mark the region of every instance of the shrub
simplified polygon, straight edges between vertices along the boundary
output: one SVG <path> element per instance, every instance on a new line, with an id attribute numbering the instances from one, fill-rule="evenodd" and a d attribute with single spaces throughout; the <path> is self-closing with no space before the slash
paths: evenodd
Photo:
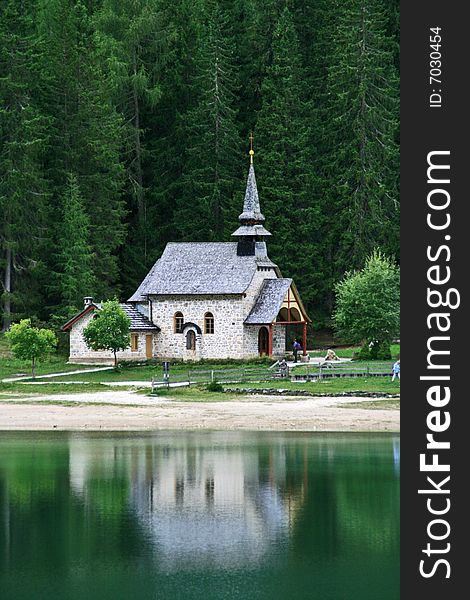
<path id="1" fill-rule="evenodd" d="M 224 389 L 222 385 L 214 379 L 214 380 L 209 383 L 206 387 L 206 390 L 210 392 L 224 392 Z"/>

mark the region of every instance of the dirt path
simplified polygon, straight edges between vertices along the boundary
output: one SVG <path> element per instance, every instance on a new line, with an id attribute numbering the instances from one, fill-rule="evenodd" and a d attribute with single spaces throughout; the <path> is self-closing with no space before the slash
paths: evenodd
<path id="1" fill-rule="evenodd" d="M 235 401 L 213 402 L 180 402 L 160 397 L 154 398 L 140 395 L 130 391 L 51 395 L 43 395 L 17 400 L 13 403 L 0 402 L 0 430 L 147 430 L 170 429 L 220 429 L 326 431 L 399 431 L 399 411 L 391 409 L 348 408 L 347 403 L 364 402 L 365 398 L 309 398 L 295 399 L 276 396 L 256 396 L 242 397 Z M 48 403 L 73 402 L 74 405 L 63 406 Z"/>

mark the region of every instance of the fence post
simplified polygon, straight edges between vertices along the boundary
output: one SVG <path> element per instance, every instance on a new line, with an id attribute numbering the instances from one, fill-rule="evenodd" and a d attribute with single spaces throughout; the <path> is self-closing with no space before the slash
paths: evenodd
<path id="1" fill-rule="evenodd" d="M 191 371 L 188 371 L 188 387 L 192 386 L 191 385 Z"/>

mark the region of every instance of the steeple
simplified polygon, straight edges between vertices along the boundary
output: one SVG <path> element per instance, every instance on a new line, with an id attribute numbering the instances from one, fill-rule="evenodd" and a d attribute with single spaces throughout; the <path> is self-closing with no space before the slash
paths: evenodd
<path id="1" fill-rule="evenodd" d="M 239 238 L 238 247 L 238 255 L 254 255 L 267 258 L 267 252 L 264 238 L 271 235 L 265 228 L 263 224 L 265 220 L 264 216 L 261 212 L 253 162 L 254 153 L 253 146 L 253 136 L 251 133 L 250 138 L 250 163 L 245 194 L 243 207 L 243 211 L 239 216 L 240 227 L 231 235 Z"/>

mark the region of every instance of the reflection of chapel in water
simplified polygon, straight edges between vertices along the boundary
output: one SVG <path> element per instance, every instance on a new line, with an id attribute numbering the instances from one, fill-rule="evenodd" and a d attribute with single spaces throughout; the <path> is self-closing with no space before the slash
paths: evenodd
<path id="1" fill-rule="evenodd" d="M 159 444 L 142 446 L 138 452 L 122 453 L 122 444 L 117 449 L 121 454 L 118 458 L 111 443 L 101 461 L 124 460 L 131 479 L 130 504 L 155 545 L 159 560 L 165 562 L 165 568 L 171 569 L 174 561 L 178 556 L 178 569 L 187 560 L 192 566 L 209 561 L 234 567 L 241 562 L 255 562 L 265 555 L 274 541 L 286 540 L 297 510 L 302 504 L 304 489 L 302 481 L 290 489 L 286 482 L 286 452 L 282 443 L 268 449 L 265 456 L 260 456 L 257 448 L 246 448 L 241 452 L 235 436 L 228 445 L 223 441 L 227 434 L 213 434 L 207 437 L 207 442 L 200 446 L 189 443 L 186 437 L 177 445 L 173 435 L 165 445 L 163 436 L 159 437 Z M 94 456 L 90 455 L 88 446 L 78 441 L 71 444 L 70 462 L 72 487 L 77 494 L 86 495 L 86 480 L 93 468 Z"/>
<path id="2" fill-rule="evenodd" d="M 267 560 L 276 561 L 295 547 L 297 557 L 321 554 L 322 560 L 346 556 L 359 544 L 363 551 L 372 552 L 376 556 L 388 552 L 396 546 L 399 514 L 390 509 L 399 502 L 399 436 L 379 443 L 380 453 L 376 448 L 378 440 L 351 436 L 302 436 L 294 440 L 286 434 L 270 434 L 268 443 L 263 443 L 264 437 L 240 432 L 208 432 L 202 433 L 160 433 L 156 436 L 124 439 L 101 439 L 96 442 L 72 436 L 69 442 L 70 489 L 89 514 L 113 507 L 115 516 L 130 521 L 140 530 L 156 561 L 167 573 L 215 565 L 227 570 L 258 565 Z M 388 475 L 379 479 L 366 475 L 378 470 Z"/>

